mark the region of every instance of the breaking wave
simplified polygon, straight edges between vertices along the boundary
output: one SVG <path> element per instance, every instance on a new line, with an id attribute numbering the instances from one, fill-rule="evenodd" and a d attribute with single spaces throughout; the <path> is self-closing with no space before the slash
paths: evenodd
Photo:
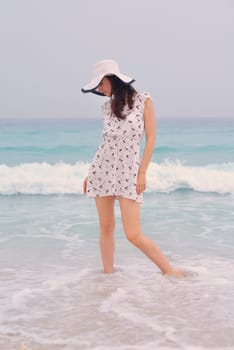
<path id="1" fill-rule="evenodd" d="M 72 164 L 60 162 L 55 164 L 43 163 L 26 163 L 15 166 L 0 165 L 0 195 L 28 194 L 32 195 L 69 194 L 82 194 L 82 182 L 88 171 L 89 164 L 84 162 L 79 162 Z M 202 166 L 190 166 L 180 162 L 166 161 L 162 163 L 151 162 L 149 167 L 147 179 L 147 192 L 164 192 L 166 193 L 182 189 L 187 189 L 202 192 L 214 192 L 220 194 L 234 194 L 234 163 L 213 164 Z"/>

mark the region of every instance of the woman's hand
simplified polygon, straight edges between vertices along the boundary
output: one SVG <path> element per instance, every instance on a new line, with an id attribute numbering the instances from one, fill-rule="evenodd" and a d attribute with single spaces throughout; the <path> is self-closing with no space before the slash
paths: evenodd
<path id="1" fill-rule="evenodd" d="M 86 194 L 87 190 L 87 186 L 88 176 L 83 180 L 83 193 Z"/>
<path id="2" fill-rule="evenodd" d="M 136 190 L 137 194 L 139 194 L 143 192 L 146 188 L 146 173 L 139 170 L 137 180 Z"/>

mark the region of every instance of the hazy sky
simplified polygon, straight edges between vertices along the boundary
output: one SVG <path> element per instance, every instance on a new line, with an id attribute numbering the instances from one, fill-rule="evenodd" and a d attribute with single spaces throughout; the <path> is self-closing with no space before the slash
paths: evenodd
<path id="1" fill-rule="evenodd" d="M 17 117 L 35 118 L 40 117 L 98 117 L 100 104 L 104 102 L 105 98 L 81 93 L 80 88 L 91 79 L 92 65 L 98 60 L 105 58 L 113 58 L 117 60 L 123 73 L 135 77 L 136 81 L 134 85 L 137 90 L 149 92 L 153 98 L 158 117 L 230 117 L 234 119 L 234 0 L 228 0 L 103 0 L 0 0 L 0 118 Z"/>

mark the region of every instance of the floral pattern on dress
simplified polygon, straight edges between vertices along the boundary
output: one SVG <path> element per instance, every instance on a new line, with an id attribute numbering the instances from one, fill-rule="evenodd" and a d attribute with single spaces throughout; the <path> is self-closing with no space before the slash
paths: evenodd
<path id="1" fill-rule="evenodd" d="M 135 94 L 133 108 L 130 110 L 126 105 L 123 112 L 127 117 L 123 120 L 111 115 L 111 104 L 110 100 L 104 103 L 102 107 L 103 119 L 103 140 L 99 147 L 89 168 L 87 188 L 87 197 L 98 197 L 111 195 L 118 196 L 134 200 L 140 203 L 142 202 L 142 193 L 137 195 L 136 188 L 137 178 L 140 161 L 140 144 L 144 131 L 144 108 L 146 98 L 150 98 L 149 94 L 145 92 Z"/>

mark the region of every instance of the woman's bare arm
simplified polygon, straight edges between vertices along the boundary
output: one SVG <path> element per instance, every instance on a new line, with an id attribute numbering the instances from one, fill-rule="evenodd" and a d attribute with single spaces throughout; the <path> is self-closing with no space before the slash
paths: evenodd
<path id="1" fill-rule="evenodd" d="M 137 183 L 137 194 L 141 193 L 145 189 L 146 185 L 146 173 L 155 147 L 156 133 L 156 124 L 155 113 L 152 101 L 150 98 L 147 98 L 145 102 L 144 117 L 144 121 L 145 131 L 146 141 L 144 150 L 141 162 L 139 169 Z"/>

